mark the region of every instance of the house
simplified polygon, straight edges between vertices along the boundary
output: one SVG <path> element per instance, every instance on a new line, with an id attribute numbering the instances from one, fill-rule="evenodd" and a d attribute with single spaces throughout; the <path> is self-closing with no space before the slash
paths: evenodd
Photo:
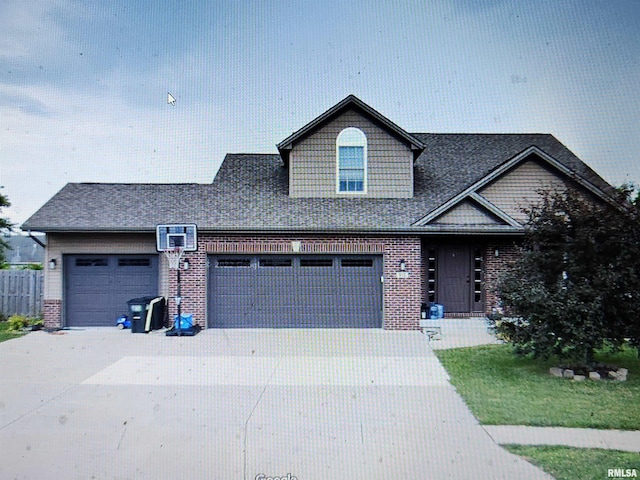
<path id="1" fill-rule="evenodd" d="M 225 158 L 212 184 L 68 184 L 27 221 L 22 229 L 47 232 L 45 307 L 45 321 L 49 326 L 112 325 L 116 317 L 125 311 L 128 298 L 148 294 L 175 295 L 175 272 L 169 271 L 166 258 L 156 252 L 154 232 L 157 224 L 181 223 L 198 225 L 198 250 L 187 255 L 189 269 L 182 271 L 182 311 L 193 313 L 195 321 L 207 327 L 318 327 L 418 329 L 422 303 L 442 303 L 448 316 L 484 315 L 497 305 L 495 290 L 498 272 L 518 253 L 516 247 L 524 232 L 522 208 L 538 200 L 541 188 L 577 187 L 591 197 L 611 202 L 613 188 L 557 140 L 549 134 L 453 134 L 409 133 L 354 96 L 349 96 L 276 145 L 279 154 L 229 154 Z"/>

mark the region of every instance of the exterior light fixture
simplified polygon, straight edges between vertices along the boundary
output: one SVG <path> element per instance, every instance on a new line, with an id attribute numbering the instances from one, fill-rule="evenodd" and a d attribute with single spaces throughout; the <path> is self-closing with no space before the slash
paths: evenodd
<path id="1" fill-rule="evenodd" d="M 499 257 L 500 253 L 499 249 L 497 248 L 496 247 L 494 251 L 495 257 Z"/>
<path id="2" fill-rule="evenodd" d="M 55 270 L 57 265 L 57 260 L 55 259 L 51 259 L 48 264 L 50 270 Z"/>
<path id="3" fill-rule="evenodd" d="M 190 266 L 188 258 L 187 260 L 186 258 L 183 262 L 183 266 L 184 270 L 188 270 Z"/>
<path id="4" fill-rule="evenodd" d="M 406 264 L 405 260 L 400 260 L 400 266 L 399 264 L 400 271 L 405 271 L 406 269 Z"/>

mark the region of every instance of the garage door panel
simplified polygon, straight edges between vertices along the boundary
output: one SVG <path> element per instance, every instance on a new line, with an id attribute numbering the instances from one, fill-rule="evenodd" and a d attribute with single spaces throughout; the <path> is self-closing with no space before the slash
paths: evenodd
<path id="1" fill-rule="evenodd" d="M 381 326 L 382 308 L 380 276 L 382 271 L 382 258 L 375 256 L 300 256 L 274 255 L 249 257 L 215 256 L 210 260 L 209 297 L 209 322 L 211 327 L 260 327 L 264 328 L 315 327 L 327 328 L 338 327 L 377 328 Z M 239 264 L 242 258 L 243 266 L 232 267 Z M 227 268 L 220 268 L 221 260 Z"/>
<path id="2" fill-rule="evenodd" d="M 64 255 L 65 306 L 65 326 L 113 326 L 118 316 L 127 313 L 127 301 L 135 297 L 158 295 L 158 255 Z"/>

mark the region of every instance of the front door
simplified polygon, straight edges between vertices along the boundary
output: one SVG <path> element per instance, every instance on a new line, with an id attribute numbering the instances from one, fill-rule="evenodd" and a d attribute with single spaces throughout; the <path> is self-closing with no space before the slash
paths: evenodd
<path id="1" fill-rule="evenodd" d="M 471 255 L 470 248 L 465 245 L 440 246 L 438 258 L 438 303 L 444 305 L 446 312 L 457 313 L 467 313 L 471 311 Z"/>

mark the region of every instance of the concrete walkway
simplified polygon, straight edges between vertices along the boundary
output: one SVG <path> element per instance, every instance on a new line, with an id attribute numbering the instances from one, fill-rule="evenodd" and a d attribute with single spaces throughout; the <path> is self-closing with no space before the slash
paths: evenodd
<path id="1" fill-rule="evenodd" d="M 631 452 L 640 452 L 640 431 L 602 430 L 592 429 L 552 427 L 508 426 L 483 425 L 484 429 L 496 443 L 503 445 L 513 444 L 524 445 L 548 445 L 567 446 L 581 448 L 590 448 L 607 449 Z"/>

